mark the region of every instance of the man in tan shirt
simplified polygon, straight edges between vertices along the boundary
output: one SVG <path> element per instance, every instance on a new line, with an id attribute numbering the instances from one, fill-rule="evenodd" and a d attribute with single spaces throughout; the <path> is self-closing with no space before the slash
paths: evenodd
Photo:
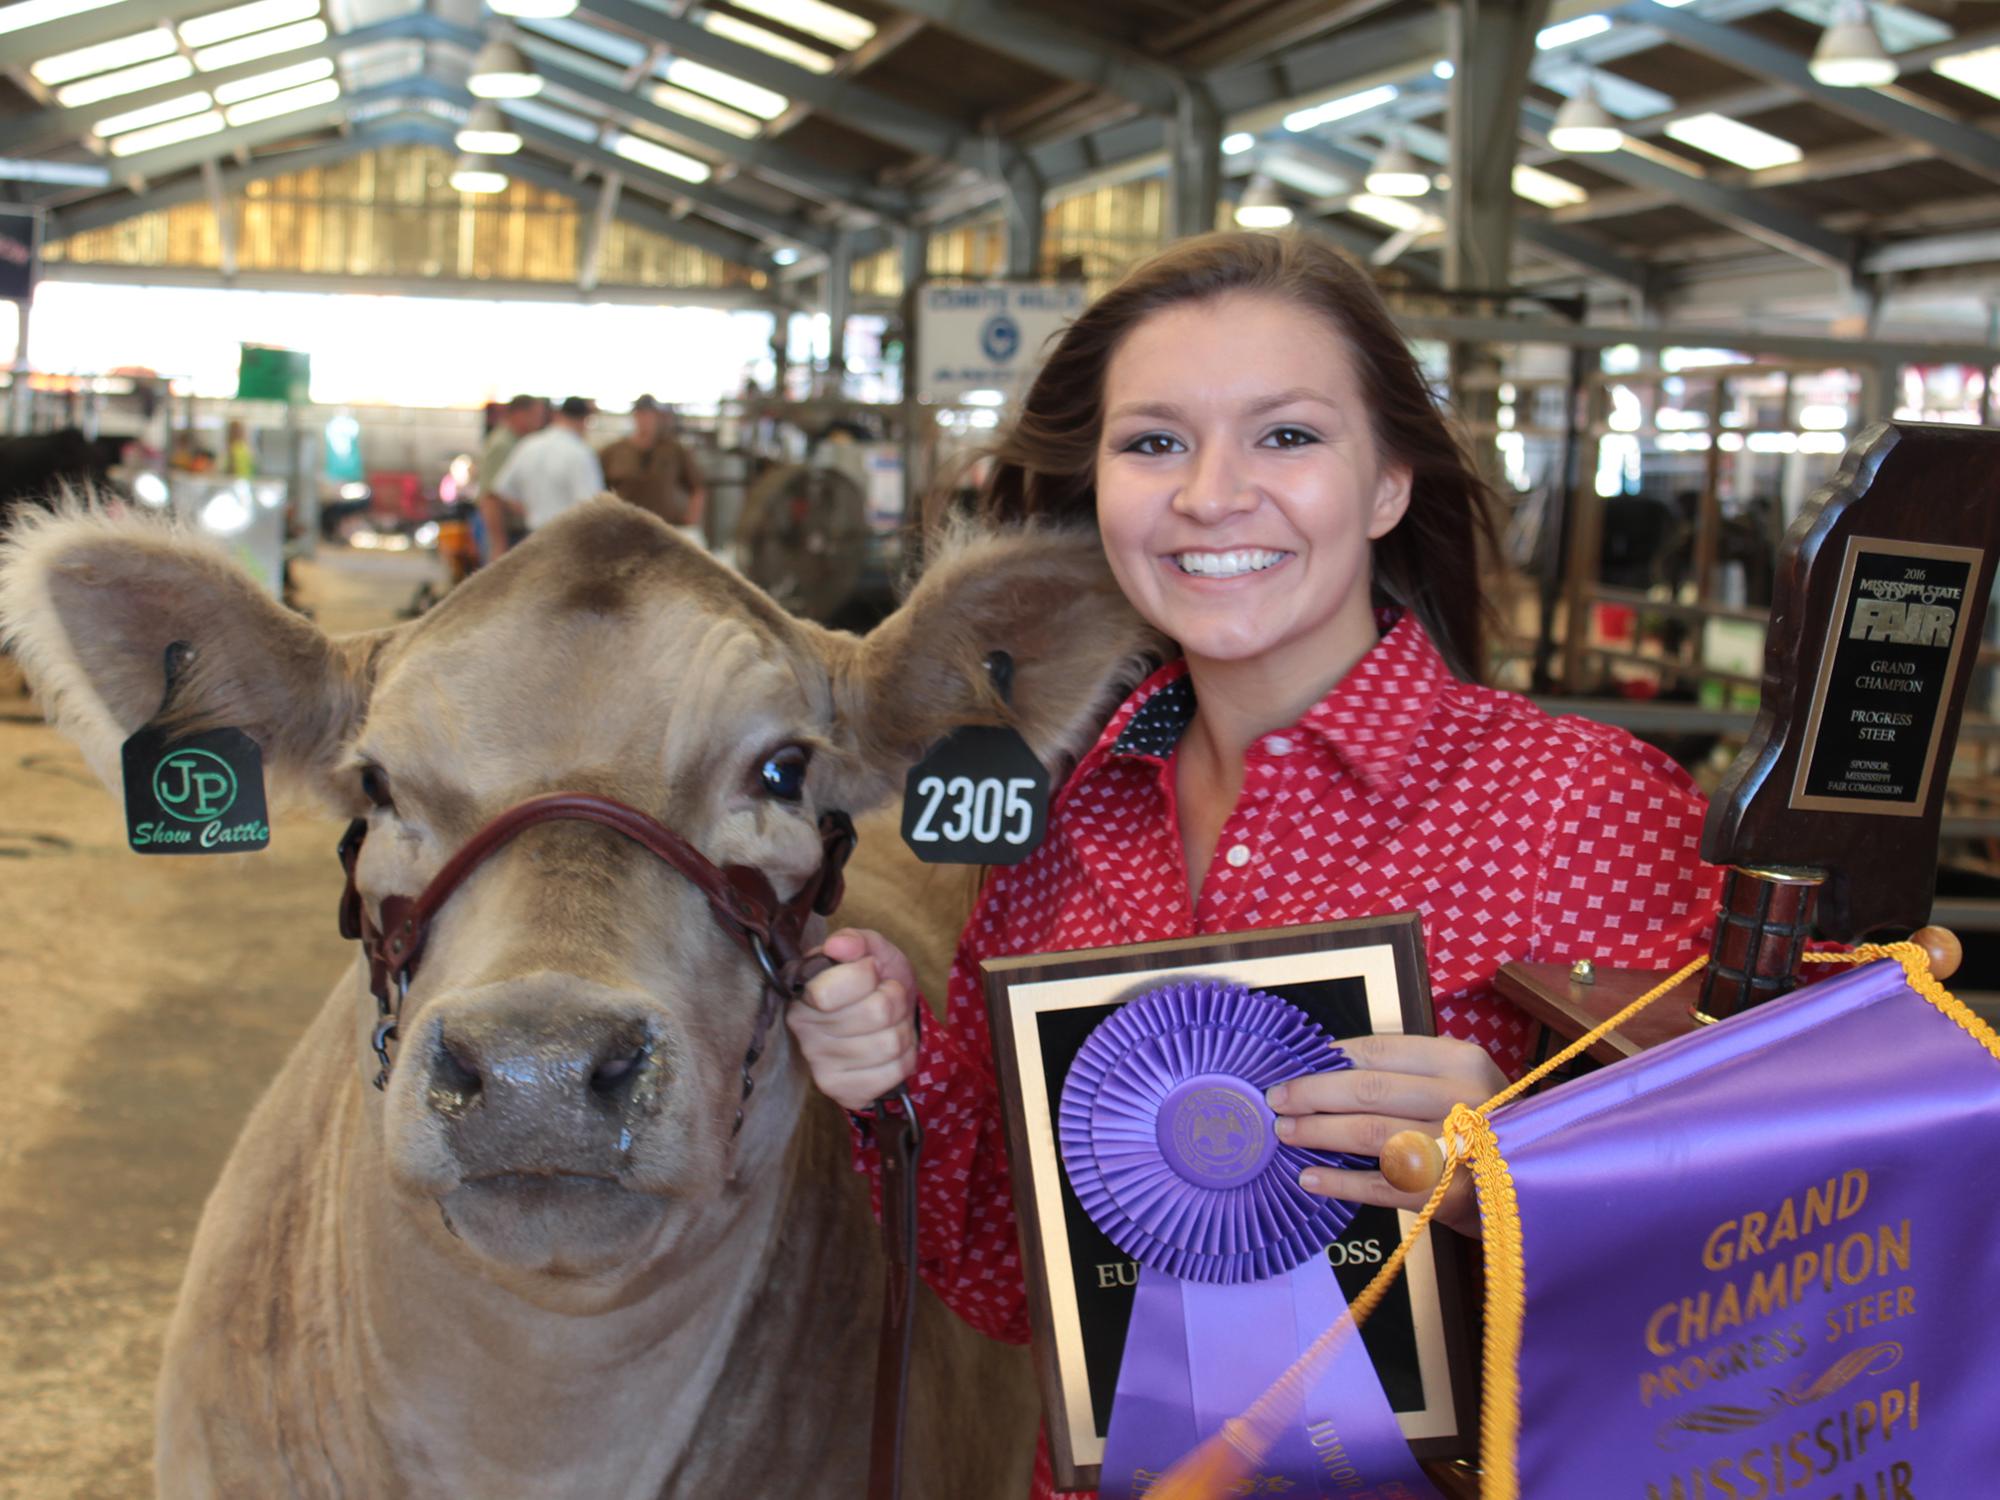
<path id="1" fill-rule="evenodd" d="M 643 395 L 633 404 L 633 434 L 608 445 L 600 454 L 606 483 L 620 498 L 649 511 L 697 540 L 706 496 L 702 477 L 690 452 L 672 433 L 672 415 L 649 395 Z"/>

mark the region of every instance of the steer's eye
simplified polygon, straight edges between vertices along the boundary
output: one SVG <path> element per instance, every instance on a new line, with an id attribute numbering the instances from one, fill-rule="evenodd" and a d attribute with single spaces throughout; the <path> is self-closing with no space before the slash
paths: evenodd
<path id="1" fill-rule="evenodd" d="M 805 748 L 797 745 L 788 745 L 773 752 L 764 759 L 759 770 L 759 782 L 767 794 L 782 802 L 797 803 L 802 799 L 809 755 Z"/>
<path id="2" fill-rule="evenodd" d="M 373 806 L 392 809 L 394 805 L 387 775 L 376 765 L 364 765 L 361 771 L 361 791 Z"/>

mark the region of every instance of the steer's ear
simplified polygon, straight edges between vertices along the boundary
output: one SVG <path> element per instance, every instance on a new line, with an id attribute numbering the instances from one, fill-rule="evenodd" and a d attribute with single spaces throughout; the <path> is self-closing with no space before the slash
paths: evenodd
<path id="1" fill-rule="evenodd" d="M 1163 644 L 1128 605 L 1110 573 L 1095 530 L 1045 527 L 989 531 L 960 526 L 939 542 L 906 603 L 864 639 L 831 638 L 836 697 L 859 763 L 834 774 L 847 805 L 859 809 L 887 797 L 915 761 L 952 729 L 968 723 L 1013 724 L 1057 778 L 1091 743 L 1118 702 L 1155 662 Z M 985 666 L 993 651 L 1007 651 L 1014 663 L 1010 701 L 1003 702 Z"/>
<path id="2" fill-rule="evenodd" d="M 336 641 L 272 599 L 219 548 L 142 516 L 113 517 L 72 505 L 54 514 L 29 510 L 0 543 L 0 634 L 17 656 L 45 710 L 114 792 L 120 785 L 119 746 L 161 709 L 167 647 L 183 641 L 192 649 L 177 686 L 168 727 L 188 732 L 225 725 L 241 728 L 260 744 L 268 771 L 282 788 L 325 793 L 344 742 L 357 729 L 379 648 L 390 632 Z"/>

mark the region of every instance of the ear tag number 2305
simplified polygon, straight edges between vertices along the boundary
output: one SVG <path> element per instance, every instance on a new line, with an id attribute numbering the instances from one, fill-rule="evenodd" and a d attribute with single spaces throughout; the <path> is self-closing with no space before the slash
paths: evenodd
<path id="1" fill-rule="evenodd" d="M 1012 727 L 968 725 L 953 731 L 907 773 L 901 832 L 918 859 L 931 863 L 1016 864 L 1036 848 L 1045 836 L 1050 788 L 1049 773 Z M 1005 697 L 1012 663 L 990 664 Z"/>
<path id="2" fill-rule="evenodd" d="M 244 731 L 229 726 L 172 738 L 154 722 L 141 727 L 122 746 L 122 762 L 128 841 L 133 850 L 146 854 L 217 854 L 254 851 L 269 845 L 269 829 L 259 747 Z M 170 702 L 187 653 L 184 643 L 168 647 L 162 715 Z"/>

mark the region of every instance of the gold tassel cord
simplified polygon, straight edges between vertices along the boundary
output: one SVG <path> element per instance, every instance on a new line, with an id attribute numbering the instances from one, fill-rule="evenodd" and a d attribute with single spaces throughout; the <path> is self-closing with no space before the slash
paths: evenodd
<path id="1" fill-rule="evenodd" d="M 1526 1304 L 1524 1247 L 1511 1174 L 1488 1117 L 1610 1035 L 1708 965 L 1705 956 L 1695 959 L 1477 1107 L 1456 1106 L 1446 1122 L 1444 1167 L 1440 1179 L 1399 1245 L 1351 1305 L 1248 1410 L 1176 1464 L 1147 1491 L 1148 1500 L 1218 1500 L 1256 1472 L 1278 1436 L 1302 1409 L 1305 1396 L 1328 1370 L 1340 1348 L 1380 1303 L 1448 1194 L 1461 1164 L 1469 1166 L 1477 1192 L 1487 1259 L 1487 1325 L 1482 1361 L 1485 1380 L 1481 1438 L 1482 1500 L 1518 1500 L 1516 1461 L 1519 1427 L 1518 1366 Z M 1803 954 L 1810 962 L 1859 964 L 1886 957 L 1901 964 L 1911 987 L 2000 1059 L 2000 1038 L 1930 975 L 1928 953 L 1912 942 Z"/>

